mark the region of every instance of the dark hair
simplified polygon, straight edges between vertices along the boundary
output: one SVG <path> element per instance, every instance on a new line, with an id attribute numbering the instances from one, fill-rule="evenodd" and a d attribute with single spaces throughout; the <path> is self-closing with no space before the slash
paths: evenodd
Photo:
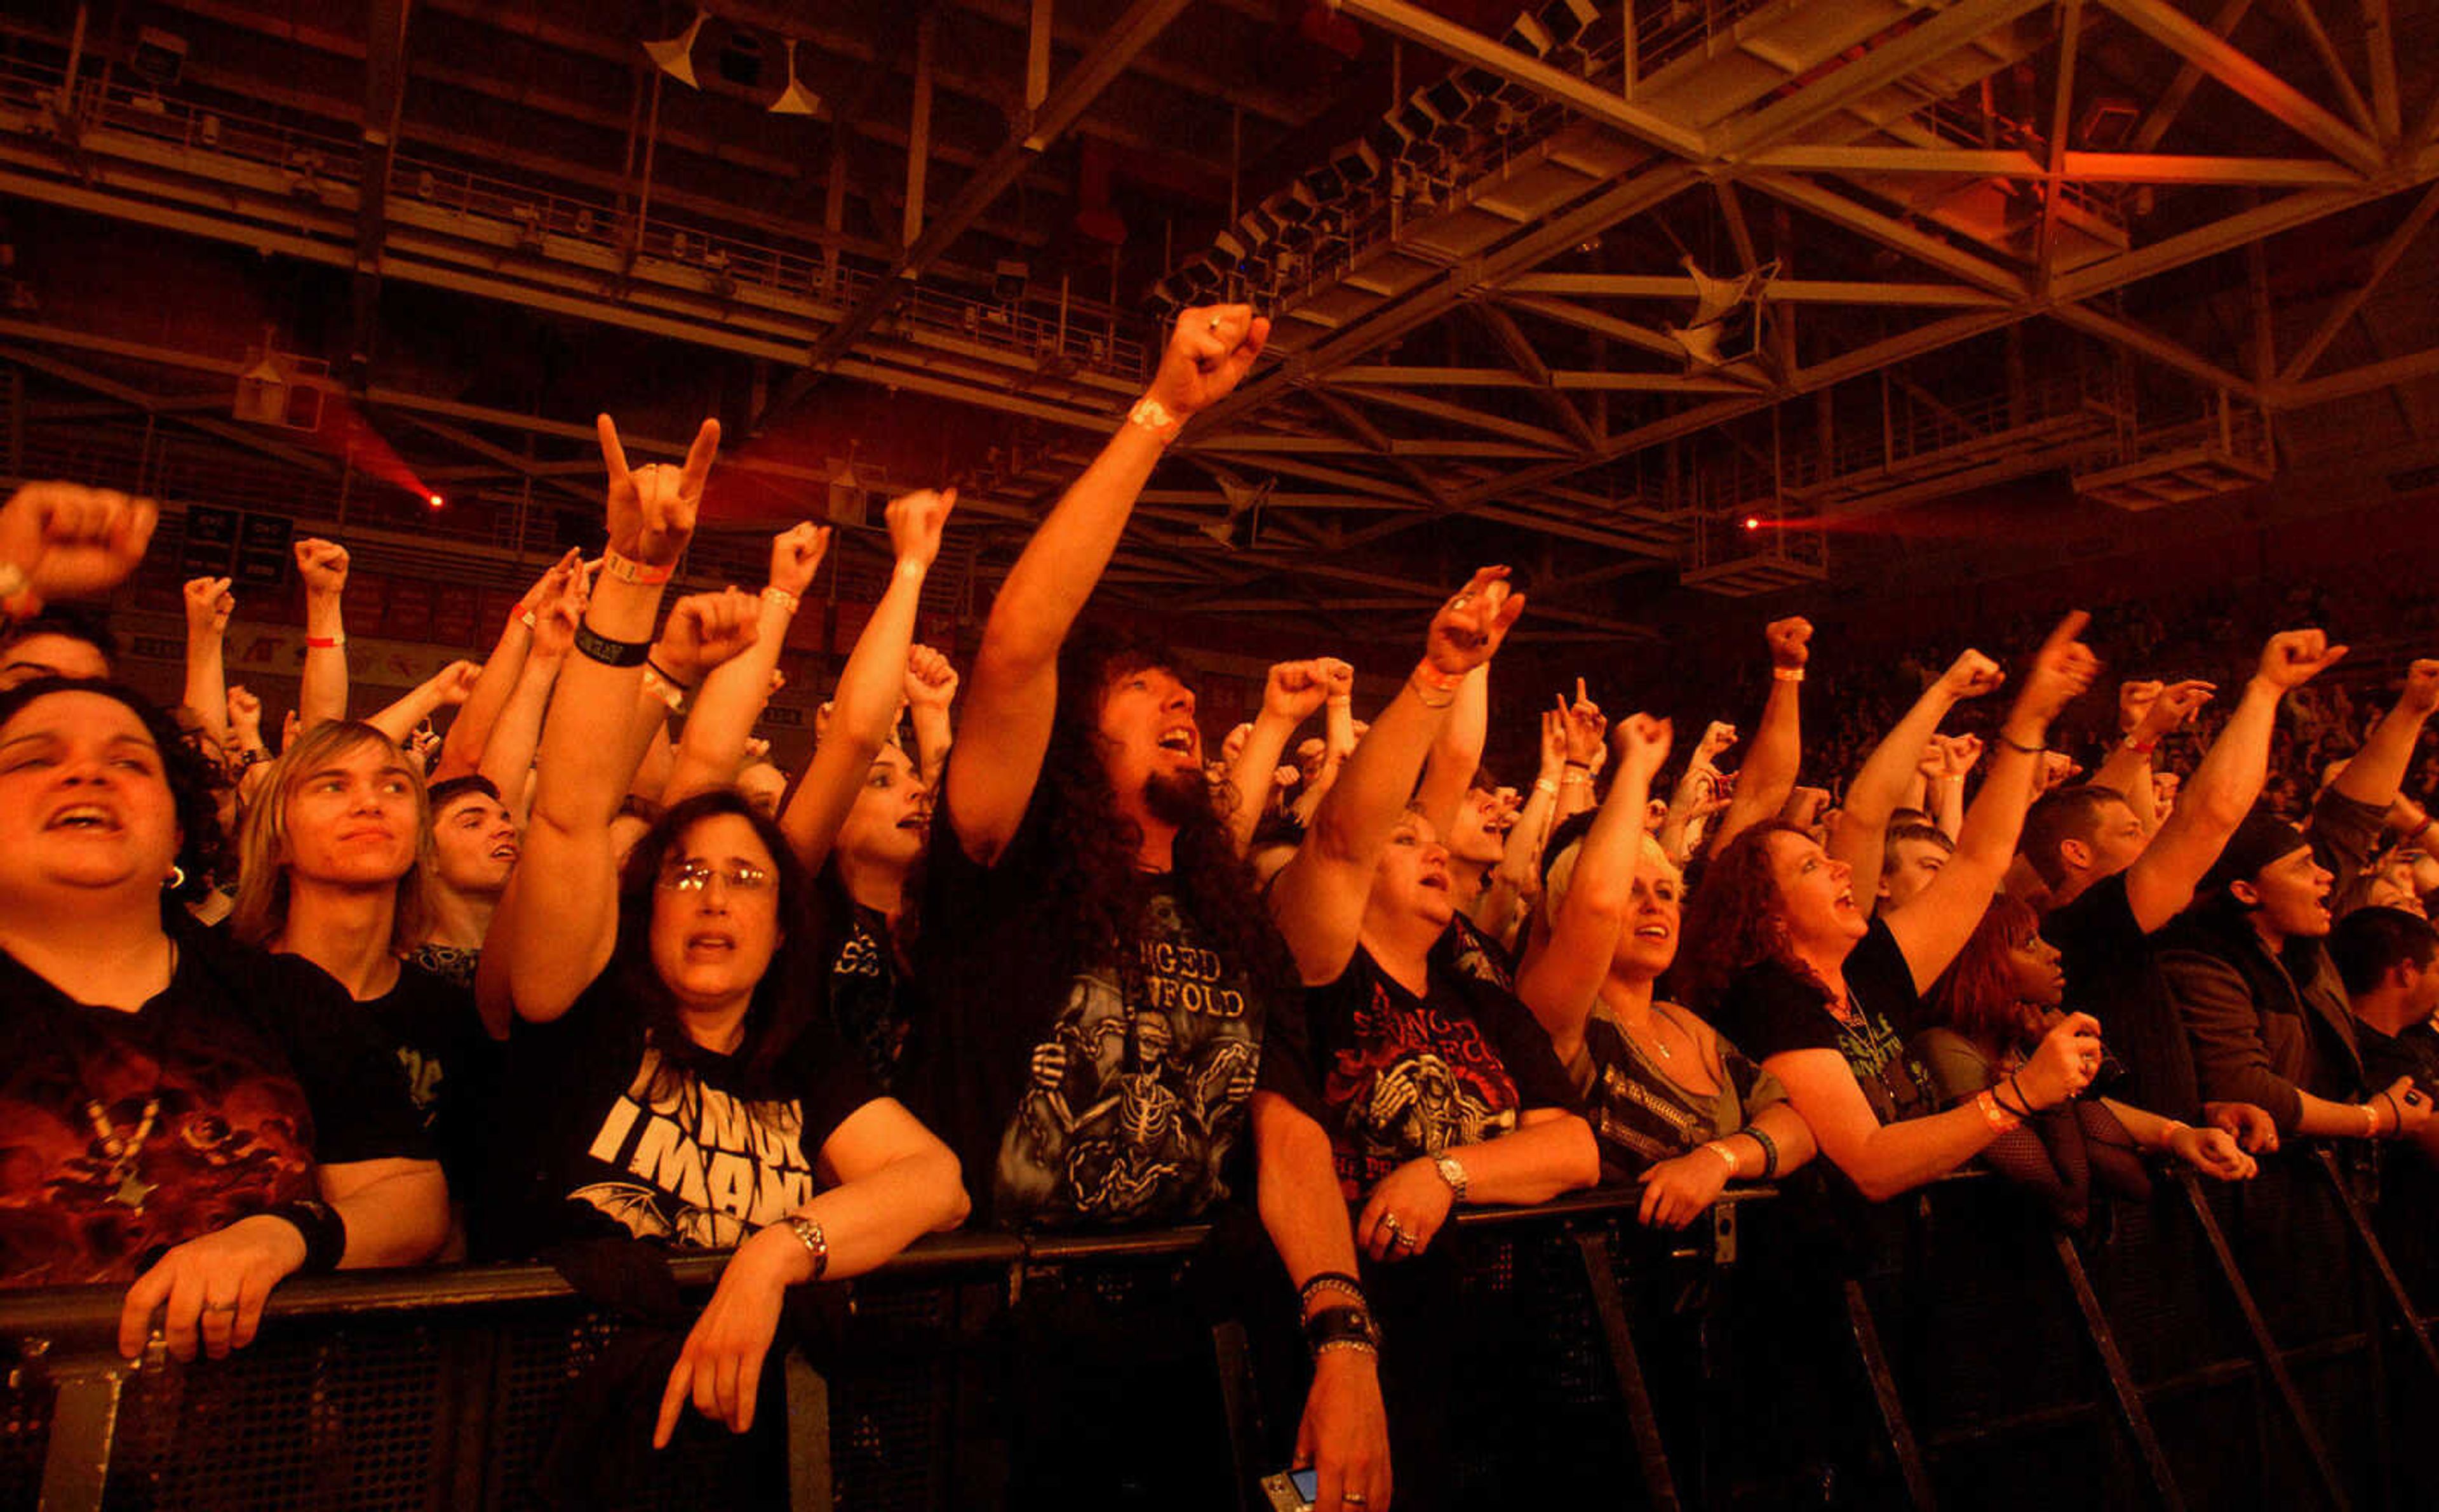
<path id="1" fill-rule="evenodd" d="M 54 635 L 89 644 L 115 667 L 120 654 L 118 643 L 99 612 L 64 604 L 49 604 L 33 616 L 7 624 L 0 631 L 0 652 L 37 635 Z"/>
<path id="2" fill-rule="evenodd" d="M 1029 967 L 1061 982 L 1098 963 L 1114 969 L 1130 1002 L 1138 998 L 1141 965 L 1131 943 L 1141 931 L 1146 887 L 1136 862 L 1142 836 L 1139 827 L 1120 812 L 1100 747 L 1099 714 L 1108 689 L 1130 673 L 1160 667 L 1190 684 L 1189 671 L 1163 643 L 1142 635 L 1088 626 L 1070 637 L 1059 656 L 1058 707 L 1026 825 L 1040 825 L 1044 841 L 1032 892 L 1040 948 Z M 1256 891 L 1252 869 L 1234 845 L 1225 817 L 1207 786 L 1200 783 L 1172 845 L 1171 890 L 1203 940 L 1269 997 L 1293 992 L 1298 980 L 1282 940 Z"/>
<path id="3" fill-rule="evenodd" d="M 112 681 L 44 676 L 0 692 L 0 728 L 40 699 L 61 693 L 92 693 L 119 703 L 136 716 L 157 746 L 182 839 L 176 863 L 186 879 L 180 886 L 164 890 L 165 910 L 172 899 L 182 902 L 200 898 L 208 889 L 210 877 L 225 859 L 225 842 L 219 826 L 216 784 L 210 769 L 191 748 L 168 715 L 131 688 Z"/>
<path id="4" fill-rule="evenodd" d="M 1980 1045 L 1995 1046 L 2003 1052 L 2036 1041 L 2042 1033 L 2036 1015 L 2026 1013 L 2018 994 L 2010 952 L 2038 935 L 2040 921 L 2029 903 L 2004 894 L 1995 896 L 1964 947 L 1925 996 L 1921 1027 L 1947 1026 Z"/>
<path id="5" fill-rule="evenodd" d="M 731 814 L 748 823 L 773 858 L 777 885 L 779 943 L 771 963 L 755 989 L 735 1059 L 743 1071 L 739 1095 L 758 1099 L 779 1094 L 778 1068 L 797 1041 L 826 1008 L 827 964 L 822 952 L 821 906 L 815 884 L 775 823 L 757 811 L 733 789 L 714 789 L 670 806 L 635 844 L 620 875 L 617 937 L 611 967 L 622 987 L 641 1005 L 667 1075 L 695 1068 L 709 1057 L 685 1030 L 677 1002 L 652 964 L 650 940 L 658 882 L 664 863 L 690 828 L 703 819 Z"/>
<path id="6" fill-rule="evenodd" d="M 2114 790 L 2088 784 L 2056 790 L 2036 801 L 2026 814 L 2018 848 L 2048 886 L 2055 889 L 2066 881 L 2066 868 L 2059 847 L 2069 840 L 2089 844 L 2101 827 L 2107 805 L 2127 803 L 2125 797 Z"/>
<path id="7" fill-rule="evenodd" d="M 1587 834 L 1598 816 L 1599 810 L 1595 808 L 1579 810 L 1561 821 L 1545 839 L 1540 858 L 1540 873 L 1545 891 L 1554 863 L 1569 845 L 1575 845 Z"/>
<path id="8" fill-rule="evenodd" d="M 469 792 L 477 792 L 496 803 L 504 801 L 496 785 L 489 778 L 479 774 L 466 774 L 431 784 L 428 792 L 430 811 L 436 816 L 445 805 Z"/>
<path id="9" fill-rule="evenodd" d="M 1674 983 L 1679 1000 L 1707 1018 L 1714 1012 L 1731 982 L 1741 972 L 1764 962 L 1776 962 L 1819 987 L 1825 1002 L 1829 991 L 1811 968 L 1793 953 L 1785 920 L 1785 907 L 1772 865 L 1769 840 L 1779 833 L 1808 840 L 1807 832 L 1783 821 L 1771 820 L 1750 826 L 1710 859 L 1686 910 Z"/>
<path id="10" fill-rule="evenodd" d="M 1901 842 L 1914 842 L 1934 845 L 1945 854 L 1952 856 L 1955 850 L 1954 840 L 1932 823 L 1893 823 L 1886 832 L 1880 874 L 1885 878 L 1894 874 L 1899 863 L 1896 854 L 1896 846 Z"/>
<path id="11" fill-rule="evenodd" d="M 2398 908 L 2382 906 L 2356 909 L 2338 921 L 2325 946 L 2349 995 L 2370 991 L 2399 964 L 2410 963 L 2426 969 L 2439 953 L 2439 934 L 2427 920 Z"/>

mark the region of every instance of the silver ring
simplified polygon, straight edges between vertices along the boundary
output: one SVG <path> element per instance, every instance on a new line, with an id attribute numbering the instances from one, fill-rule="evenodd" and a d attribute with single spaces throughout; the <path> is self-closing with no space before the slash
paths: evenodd
<path id="1" fill-rule="evenodd" d="M 1210 316 L 1207 322 L 1207 329 L 1209 332 L 1216 335 L 1220 332 L 1223 319 L 1218 314 Z"/>
<path id="2" fill-rule="evenodd" d="M 1368 1505 L 1368 1499 L 1359 1494 L 1350 1492 L 1342 1492 L 1341 1501 L 1343 1505 L 1362 1506 Z"/>
<path id="3" fill-rule="evenodd" d="M 1401 1228 L 1400 1221 L 1394 1213 L 1384 1213 L 1382 1219 L 1382 1227 L 1393 1233 L 1398 1233 Z"/>
<path id="4" fill-rule="evenodd" d="M 240 1304 L 234 1301 L 216 1303 L 205 1303 L 201 1310 L 205 1313 L 236 1313 L 240 1309 Z"/>

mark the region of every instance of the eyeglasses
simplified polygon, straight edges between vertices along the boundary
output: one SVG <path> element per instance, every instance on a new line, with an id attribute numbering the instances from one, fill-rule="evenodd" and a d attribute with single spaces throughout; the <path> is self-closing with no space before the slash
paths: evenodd
<path id="1" fill-rule="evenodd" d="M 704 891 L 715 877 L 722 881 L 730 891 L 746 892 L 759 891 L 772 885 L 774 879 L 770 872 L 749 863 L 738 863 L 724 868 L 701 861 L 691 861 L 662 875 L 656 885 L 682 893 L 699 893 Z"/>

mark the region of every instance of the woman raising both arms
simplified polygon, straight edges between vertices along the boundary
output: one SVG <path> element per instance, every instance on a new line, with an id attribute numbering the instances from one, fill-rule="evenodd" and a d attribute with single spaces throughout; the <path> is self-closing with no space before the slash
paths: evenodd
<path id="1" fill-rule="evenodd" d="M 647 717 L 646 678 L 683 690 L 756 641 L 758 605 L 741 593 L 681 600 L 656 647 L 650 638 L 664 587 L 691 533 L 719 434 L 706 420 L 684 467 L 629 468 L 608 417 L 599 425 L 609 478 L 609 551 L 543 727 L 539 781 L 523 859 L 496 915 L 477 978 L 480 992 L 513 1008 L 508 1080 L 529 1124 L 502 1147 L 529 1152 L 532 1169 L 501 1211 L 525 1215 L 528 1244 L 605 1230 L 692 1248 L 737 1248 L 669 1377 L 654 1440 L 666 1444 L 685 1403 L 740 1432 L 749 1427 L 787 1287 L 870 1271 L 924 1233 L 953 1227 L 968 1208 L 953 1155 L 896 1102 L 882 1095 L 826 1029 L 812 885 L 778 827 L 730 789 L 712 789 L 675 803 L 635 845 L 622 875 L 614 865 L 608 827 L 659 719 Z"/>

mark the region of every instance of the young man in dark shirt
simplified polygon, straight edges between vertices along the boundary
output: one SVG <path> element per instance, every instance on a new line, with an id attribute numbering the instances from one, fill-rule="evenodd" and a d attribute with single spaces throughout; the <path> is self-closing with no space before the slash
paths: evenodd
<path id="1" fill-rule="evenodd" d="M 2439 1029 L 2432 1021 L 2439 1008 L 2439 933 L 2426 919 L 2395 907 L 2365 907 L 2339 919 L 2326 945 L 2328 953 L 2348 994 L 2367 1086 L 2386 1087 L 2406 1076 L 2426 1093 L 2439 1086 Z M 2426 1153 L 2439 1159 L 2439 1132 L 2426 1124 L 2416 1138 Z"/>
<path id="2" fill-rule="evenodd" d="M 2184 1035 L 2154 958 L 2154 936 L 2193 900 L 2197 887 L 2262 792 L 2279 701 L 2345 654 L 2316 630 L 2272 635 L 2223 730 L 2190 777 L 2169 817 L 2151 832 L 2119 791 L 2092 786 L 2062 789 L 2040 799 L 2027 817 L 2020 848 L 2050 891 L 2041 934 L 2061 951 L 2067 974 L 2129 1076 L 2111 1094 L 2175 1118 L 2205 1112 Z M 2233 1103 L 2206 1110 L 2212 1122 L 2237 1134 L 2250 1151 L 2276 1146 L 2267 1116 Z M 2149 760 L 2139 738 L 2129 756 Z"/>
<path id="3" fill-rule="evenodd" d="M 1295 1285 L 1356 1272 L 1351 1225 L 1331 1170 L 1329 1143 L 1286 1058 L 1261 1054 L 1265 1021 L 1297 1011 L 1291 973 L 1208 794 L 1191 690 L 1159 653 L 1111 644 L 1062 649 L 1166 445 L 1191 417 L 1235 389 L 1260 352 L 1270 325 L 1243 305 L 1184 311 L 1146 396 L 1036 533 L 997 596 L 973 667 L 960 738 L 944 775 L 920 911 L 919 964 L 930 1006 L 912 1048 L 914 1095 L 963 1158 L 977 1207 L 995 1221 L 1074 1227 L 1191 1220 L 1228 1196 L 1230 1154 L 1250 1134 L 1261 1218 Z M 1320 1348 L 1297 1441 L 1320 1470 L 1320 1508 L 1387 1506 L 1392 1486 L 1375 1355 L 1366 1346 Z M 1327 1283 L 1307 1292 L 1307 1314 L 1346 1324 L 1349 1299 Z M 1070 1467 L 1072 1473 L 1120 1475 L 1113 1466 Z"/>

